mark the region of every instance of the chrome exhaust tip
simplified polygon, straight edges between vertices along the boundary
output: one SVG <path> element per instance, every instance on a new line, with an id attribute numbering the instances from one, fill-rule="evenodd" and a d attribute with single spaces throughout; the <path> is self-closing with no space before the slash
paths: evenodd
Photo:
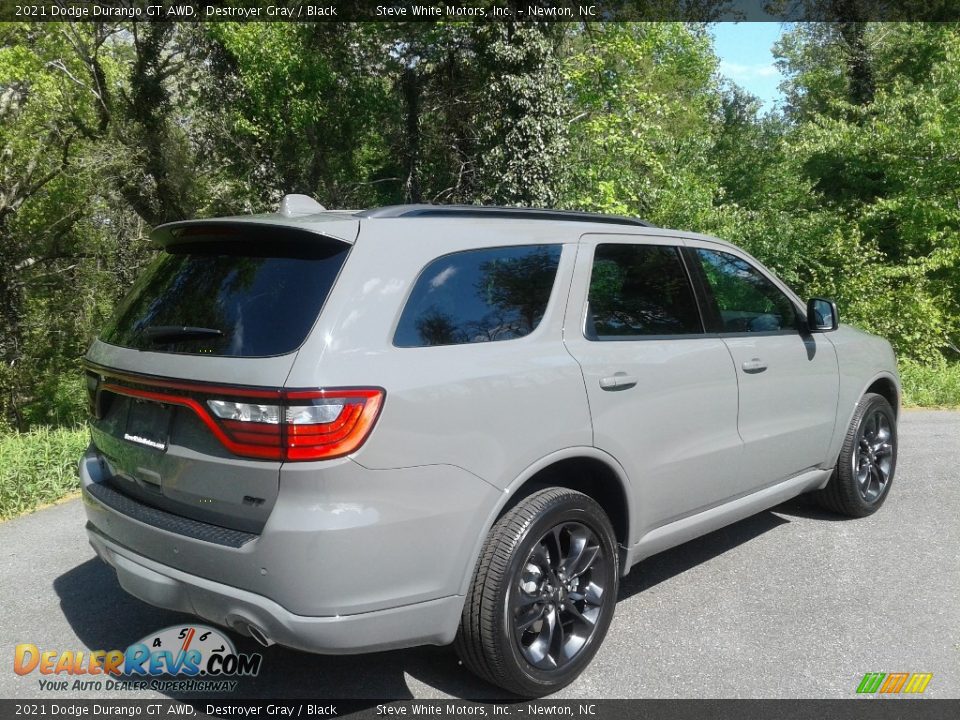
<path id="1" fill-rule="evenodd" d="M 247 630 L 251 637 L 264 647 L 269 647 L 274 644 L 274 641 L 269 638 L 260 628 L 251 624 L 247 624 Z"/>

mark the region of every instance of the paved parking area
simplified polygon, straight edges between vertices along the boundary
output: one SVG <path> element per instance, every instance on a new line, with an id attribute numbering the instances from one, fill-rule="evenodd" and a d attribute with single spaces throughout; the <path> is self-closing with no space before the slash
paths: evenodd
<path id="1" fill-rule="evenodd" d="M 847 520 L 823 513 L 804 499 L 795 500 L 643 562 L 624 580 L 616 616 L 601 651 L 585 674 L 557 698 L 851 697 L 865 672 L 933 672 L 926 696 L 960 698 L 960 412 L 908 411 L 903 416 L 898 474 L 885 508 L 869 519 Z M 85 539 L 82 504 L 77 499 L 0 525 L 0 655 L 10 663 L 0 674 L 0 698 L 77 697 L 78 693 L 44 694 L 35 676 L 19 677 L 11 670 L 15 644 L 24 642 L 59 650 L 124 648 L 146 634 L 183 621 L 185 616 L 153 608 L 123 593 L 112 571 L 96 559 Z M 463 670 L 450 648 L 425 648 L 349 657 L 315 656 L 275 647 L 263 651 L 251 641 L 237 638 L 240 649 L 265 653 L 261 676 L 242 682 L 237 694 L 244 697 L 335 698 L 495 698 L 498 692 Z M 133 697 L 129 692 L 115 692 L 96 696 Z"/>

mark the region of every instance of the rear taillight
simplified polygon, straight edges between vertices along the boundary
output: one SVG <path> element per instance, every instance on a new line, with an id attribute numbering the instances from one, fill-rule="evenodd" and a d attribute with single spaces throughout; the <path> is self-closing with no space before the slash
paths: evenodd
<path id="1" fill-rule="evenodd" d="M 207 406 L 235 445 L 234 452 L 260 456 L 264 448 L 282 446 L 284 460 L 326 459 L 343 456 L 357 450 L 368 435 L 379 413 L 384 394 L 383 390 L 372 388 L 356 389 L 307 391 L 282 391 L 276 404 L 208 399 Z"/>
<path id="2" fill-rule="evenodd" d="M 121 395 L 187 408 L 194 412 L 228 450 L 237 455 L 251 458 L 296 461 L 330 459 L 345 456 L 359 449 L 371 432 L 383 405 L 385 391 L 379 388 L 356 388 L 301 390 L 226 387 L 117 374 L 116 379 L 108 376 L 95 391 L 97 396 L 105 394 Z"/>

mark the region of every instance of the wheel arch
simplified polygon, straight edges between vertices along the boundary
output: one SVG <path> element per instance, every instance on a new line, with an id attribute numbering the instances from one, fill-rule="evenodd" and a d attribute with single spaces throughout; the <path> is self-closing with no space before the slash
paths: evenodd
<path id="1" fill-rule="evenodd" d="M 852 397 L 849 406 L 845 412 L 842 407 L 838 407 L 838 416 L 833 439 L 828 456 L 828 463 L 825 467 L 835 467 L 841 450 L 844 437 L 849 427 L 858 404 L 866 393 L 876 393 L 886 398 L 890 403 L 894 411 L 895 418 L 899 421 L 901 392 L 899 382 L 896 376 L 890 371 L 883 371 L 873 375 L 860 385 L 858 393 Z"/>
<path id="2" fill-rule="evenodd" d="M 885 373 L 874 378 L 860 394 L 861 399 L 866 393 L 875 393 L 880 395 L 886 399 L 890 404 L 894 412 L 895 417 L 899 420 L 901 399 L 900 390 L 898 384 L 895 380 L 892 375 Z"/>
<path id="3" fill-rule="evenodd" d="M 583 446 L 570 448 L 552 453 L 531 464 L 506 487 L 494 508 L 490 512 L 472 552 L 471 559 L 461 584 L 461 594 L 466 593 L 485 541 L 492 527 L 501 516 L 537 489 L 550 486 L 563 487 L 582 492 L 597 501 L 609 516 L 619 546 L 625 548 L 630 546 L 634 515 L 633 496 L 628 478 L 624 470 L 614 457 L 596 448 Z M 621 573 L 629 569 L 621 567 Z"/>

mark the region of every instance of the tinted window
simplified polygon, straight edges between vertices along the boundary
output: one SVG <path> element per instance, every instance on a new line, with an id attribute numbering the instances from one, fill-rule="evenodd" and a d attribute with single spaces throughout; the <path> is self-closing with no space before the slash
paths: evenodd
<path id="1" fill-rule="evenodd" d="M 414 347 L 496 341 L 523 337 L 536 329 L 545 311 L 556 275 L 561 249 L 558 244 L 499 248 L 462 252 L 441 257 L 427 266 L 418 279 L 401 317 L 394 339 L 395 346 Z"/>
<path id="2" fill-rule="evenodd" d="M 677 247 L 642 245 L 602 244 L 595 251 L 589 294 L 589 312 L 586 331 L 588 338 L 601 340 L 640 336 L 702 333 L 703 329 L 694 294 Z"/>
<path id="3" fill-rule="evenodd" d="M 700 259 L 708 283 L 713 294 L 724 332 L 771 332 L 797 328 L 797 316 L 792 302 L 769 280 L 746 261 L 728 253 L 699 249 L 695 251 Z"/>
<path id="4" fill-rule="evenodd" d="M 144 350 L 226 356 L 264 356 L 288 353 L 298 348 L 313 325 L 343 263 L 349 246 L 343 243 L 318 239 L 315 243 L 291 245 L 275 243 L 269 246 L 240 242 L 228 244 L 202 243 L 163 254 L 147 269 L 118 308 L 100 337 L 106 343 Z M 187 326 L 188 332 L 176 331 Z"/>

